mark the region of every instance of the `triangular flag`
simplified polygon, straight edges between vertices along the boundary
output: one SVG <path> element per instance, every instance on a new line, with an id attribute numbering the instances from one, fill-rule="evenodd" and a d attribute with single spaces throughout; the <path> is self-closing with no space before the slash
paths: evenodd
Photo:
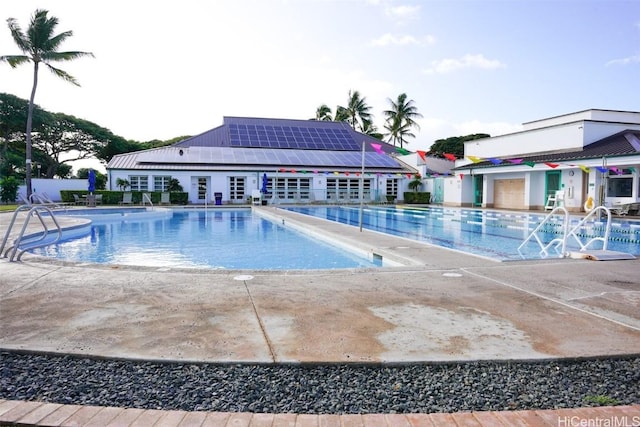
<path id="1" fill-rule="evenodd" d="M 460 173 L 459 176 L 461 180 L 463 180 L 464 174 Z"/>
<path id="2" fill-rule="evenodd" d="M 611 169 L 611 170 L 618 175 L 621 175 L 623 172 L 618 168 L 613 166 L 609 168 Z"/>
<path id="3" fill-rule="evenodd" d="M 379 154 L 385 154 L 381 147 L 382 147 L 381 144 L 370 143 L 371 147 Z"/>
<path id="4" fill-rule="evenodd" d="M 607 173 L 608 171 L 609 170 L 605 167 L 601 167 L 599 166 L 595 168 L 597 169 L 597 170 L 602 173 Z"/>
<path id="5" fill-rule="evenodd" d="M 632 173 L 636 171 L 636 168 L 631 166 L 630 165 L 627 169 L 631 171 Z"/>
<path id="6" fill-rule="evenodd" d="M 474 156 L 465 156 L 474 163 L 478 163 L 482 161 L 482 159 L 478 157 Z"/>
<path id="7" fill-rule="evenodd" d="M 426 152 L 421 150 L 417 150 L 417 153 L 422 160 L 425 161 L 426 161 Z"/>
<path id="8" fill-rule="evenodd" d="M 407 173 L 407 178 L 411 179 L 413 176 L 413 174 L 409 173 Z"/>
<path id="9" fill-rule="evenodd" d="M 525 161 L 522 163 L 528 166 L 533 168 L 535 166 L 535 162 L 529 161 Z"/>
<path id="10" fill-rule="evenodd" d="M 548 162 L 544 162 L 544 164 L 551 168 L 556 168 L 560 165 L 558 164 Z"/>
<path id="11" fill-rule="evenodd" d="M 502 163 L 502 160 L 497 158 L 489 158 L 489 161 L 495 165 L 499 165 L 498 164 Z"/>
<path id="12" fill-rule="evenodd" d="M 521 164 L 523 161 L 523 159 L 507 159 L 507 161 L 513 164 Z"/>
<path id="13" fill-rule="evenodd" d="M 455 161 L 457 159 L 455 155 L 453 154 L 447 153 L 443 153 L 443 156 L 447 159 L 453 161 Z"/>
<path id="14" fill-rule="evenodd" d="M 410 154 L 410 151 L 409 151 L 405 149 L 400 147 L 396 147 L 396 152 L 401 153 L 399 154 L 405 155 Z"/>
<path id="15" fill-rule="evenodd" d="M 579 165 L 578 167 L 583 171 L 586 173 L 589 173 L 591 171 L 590 168 L 587 167 L 583 165 Z"/>

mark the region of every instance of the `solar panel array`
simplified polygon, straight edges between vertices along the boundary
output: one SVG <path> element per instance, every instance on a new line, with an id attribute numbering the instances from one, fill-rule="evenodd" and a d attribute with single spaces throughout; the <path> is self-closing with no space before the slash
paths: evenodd
<path id="1" fill-rule="evenodd" d="M 220 147 L 190 147 L 180 156 L 175 149 L 164 149 L 138 153 L 138 160 L 139 164 L 163 163 L 175 165 L 177 158 L 181 164 L 213 164 L 236 165 L 258 165 L 283 167 L 324 168 L 360 168 L 362 163 L 362 153 L 356 151 L 346 152 L 342 151 L 312 150 L 290 150 Z M 372 152 L 365 152 L 365 166 L 369 168 L 398 169 L 399 165 L 392 157 Z"/>
<path id="2" fill-rule="evenodd" d="M 359 146 L 353 139 L 346 129 L 323 127 L 304 127 L 271 125 L 229 124 L 230 146 L 238 147 L 315 150 L 354 151 L 359 150 Z"/>

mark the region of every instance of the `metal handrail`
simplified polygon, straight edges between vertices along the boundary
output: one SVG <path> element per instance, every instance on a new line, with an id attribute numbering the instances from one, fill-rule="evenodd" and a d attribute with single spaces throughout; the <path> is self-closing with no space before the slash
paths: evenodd
<path id="1" fill-rule="evenodd" d="M 592 210 L 582 219 L 568 232 L 567 237 L 573 237 L 580 247 L 580 251 L 584 251 L 594 242 L 599 241 L 603 241 L 603 246 L 602 250 L 607 250 L 609 236 L 610 232 L 611 222 L 611 213 L 610 209 L 604 206 L 598 206 Z M 607 221 L 605 227 L 605 232 L 604 237 L 595 237 L 590 239 L 587 243 L 583 244 L 576 231 L 583 226 L 586 221 L 597 213 L 598 213 L 598 218 L 600 218 L 599 211 L 604 211 L 607 216 Z"/>
<path id="2" fill-rule="evenodd" d="M 563 207 L 555 207 L 532 232 L 518 248 L 518 251 L 522 257 L 521 250 L 533 237 L 541 248 L 540 255 L 549 256 L 548 249 L 553 246 L 558 253 L 558 246 L 561 246 L 560 253 L 560 257 L 567 257 L 566 247 L 567 241 L 570 237 L 574 239 L 580 247 L 580 251 L 584 251 L 588 249 L 590 245 L 600 240 L 603 244 L 602 250 L 607 250 L 611 224 L 611 210 L 604 206 L 597 206 L 576 224 L 573 228 L 569 229 L 570 223 L 570 219 L 568 211 Z M 604 236 L 592 238 L 584 244 L 576 232 L 591 218 L 597 214 L 599 219 L 601 211 L 606 212 L 607 218 Z M 537 233 L 545 224 L 549 222 L 552 216 L 556 214 L 556 211 L 564 211 L 564 219 L 562 237 L 553 239 L 545 246 L 538 236 Z"/>
<path id="3" fill-rule="evenodd" d="M 50 208 L 45 206 L 23 206 L 18 207 L 15 212 L 7 230 L 0 249 L 0 256 L 7 258 L 8 256 L 10 262 L 19 261 L 24 253 L 29 250 L 34 249 L 56 243 L 62 238 L 62 229 Z M 44 230 L 41 234 L 40 238 L 34 241 L 35 244 L 28 244 L 24 247 L 20 248 L 26 230 L 29 224 L 30 220 L 34 215 L 38 218 Z M 18 236 L 14 241 L 13 245 L 8 248 L 4 251 L 5 247 L 17 218 L 18 214 L 22 211 L 26 210 L 26 208 L 30 208 L 28 212 Z M 44 242 L 45 240 L 53 230 L 50 230 L 42 216 L 41 211 L 48 213 L 56 228 L 58 235 L 53 241 Z M 16 259 L 16 252 L 18 255 Z"/>
<path id="4" fill-rule="evenodd" d="M 153 203 L 151 199 L 149 194 L 147 193 L 143 193 L 142 196 L 142 205 L 146 204 L 145 203 L 145 198 L 151 206 L 152 209 L 153 207 Z"/>
<path id="5" fill-rule="evenodd" d="M 565 253 L 567 233 L 569 224 L 569 213 L 562 205 L 554 208 L 530 234 L 518 248 L 518 252 L 522 256 L 521 250 L 533 237 L 541 248 L 539 253 L 545 256 L 549 256 L 548 250 L 552 245 L 557 249 L 558 245 L 561 245 L 560 257 L 564 257 Z M 555 238 L 545 245 L 537 235 L 538 231 L 554 217 L 558 212 L 562 212 L 564 219 L 562 226 L 563 230 L 562 234 L 562 238 Z"/>

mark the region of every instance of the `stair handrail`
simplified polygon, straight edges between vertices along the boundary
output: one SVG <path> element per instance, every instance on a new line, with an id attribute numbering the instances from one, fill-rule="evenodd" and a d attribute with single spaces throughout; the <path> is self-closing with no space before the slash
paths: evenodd
<path id="1" fill-rule="evenodd" d="M 592 210 L 583 218 L 568 232 L 567 237 L 573 237 L 580 247 L 580 251 L 585 251 L 593 242 L 600 241 L 604 242 L 602 250 L 607 250 L 608 243 L 611 225 L 611 213 L 610 209 L 604 206 L 597 206 Z M 587 243 L 583 244 L 581 239 L 576 233 L 577 230 L 583 226 L 586 221 L 597 213 L 600 220 L 600 211 L 606 212 L 607 218 L 604 236 L 591 238 Z"/>
<path id="2" fill-rule="evenodd" d="M 34 249 L 56 243 L 62 238 L 62 230 L 55 216 L 50 208 L 45 206 L 26 206 L 24 205 L 17 208 L 6 232 L 0 250 L 1 257 L 9 258 L 10 262 L 16 261 L 20 261 L 23 254 L 28 250 Z M 37 217 L 43 227 L 43 231 L 39 239 L 35 240 L 33 244 L 20 248 L 26 230 L 29 224 L 30 220 L 33 216 Z M 26 210 L 26 208 L 29 208 L 21 229 L 13 244 L 3 253 L 6 244 L 8 240 L 16 219 L 20 211 Z M 54 224 L 58 233 L 57 237 L 53 241 L 43 242 L 51 232 L 49 228 L 41 215 L 41 211 L 47 212 Z M 20 250 L 17 257 L 15 255 Z"/>
<path id="3" fill-rule="evenodd" d="M 560 257 L 564 257 L 565 253 L 567 233 L 569 224 L 569 213 L 565 207 L 561 206 L 557 206 L 543 219 L 522 243 L 518 248 L 518 253 L 524 258 L 521 250 L 531 239 L 535 239 L 541 249 L 539 253 L 549 257 L 548 249 L 552 246 L 556 248 L 561 244 Z M 555 238 L 545 245 L 537 235 L 538 231 L 546 224 L 550 222 L 553 217 L 558 215 L 558 211 L 562 213 L 564 220 L 562 224 L 563 231 L 562 232 L 562 238 Z"/>

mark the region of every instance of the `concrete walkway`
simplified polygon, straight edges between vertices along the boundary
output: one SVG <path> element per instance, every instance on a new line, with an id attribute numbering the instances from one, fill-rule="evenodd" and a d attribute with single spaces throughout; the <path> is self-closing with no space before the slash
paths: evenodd
<path id="1" fill-rule="evenodd" d="M 322 238 L 330 238 L 342 244 L 402 264 L 396 267 L 326 271 L 217 271 L 64 264 L 25 254 L 20 264 L 0 260 L 0 348 L 154 360 L 276 363 L 281 362 L 377 362 L 456 361 L 487 359 L 525 359 L 640 354 L 640 260 L 600 261 L 557 259 L 500 263 L 399 238 L 311 218 L 269 207 L 253 207 L 259 213 Z M 3 237 L 10 215 L 0 213 L 0 229 Z M 366 417 L 346 417 L 360 426 Z"/>

